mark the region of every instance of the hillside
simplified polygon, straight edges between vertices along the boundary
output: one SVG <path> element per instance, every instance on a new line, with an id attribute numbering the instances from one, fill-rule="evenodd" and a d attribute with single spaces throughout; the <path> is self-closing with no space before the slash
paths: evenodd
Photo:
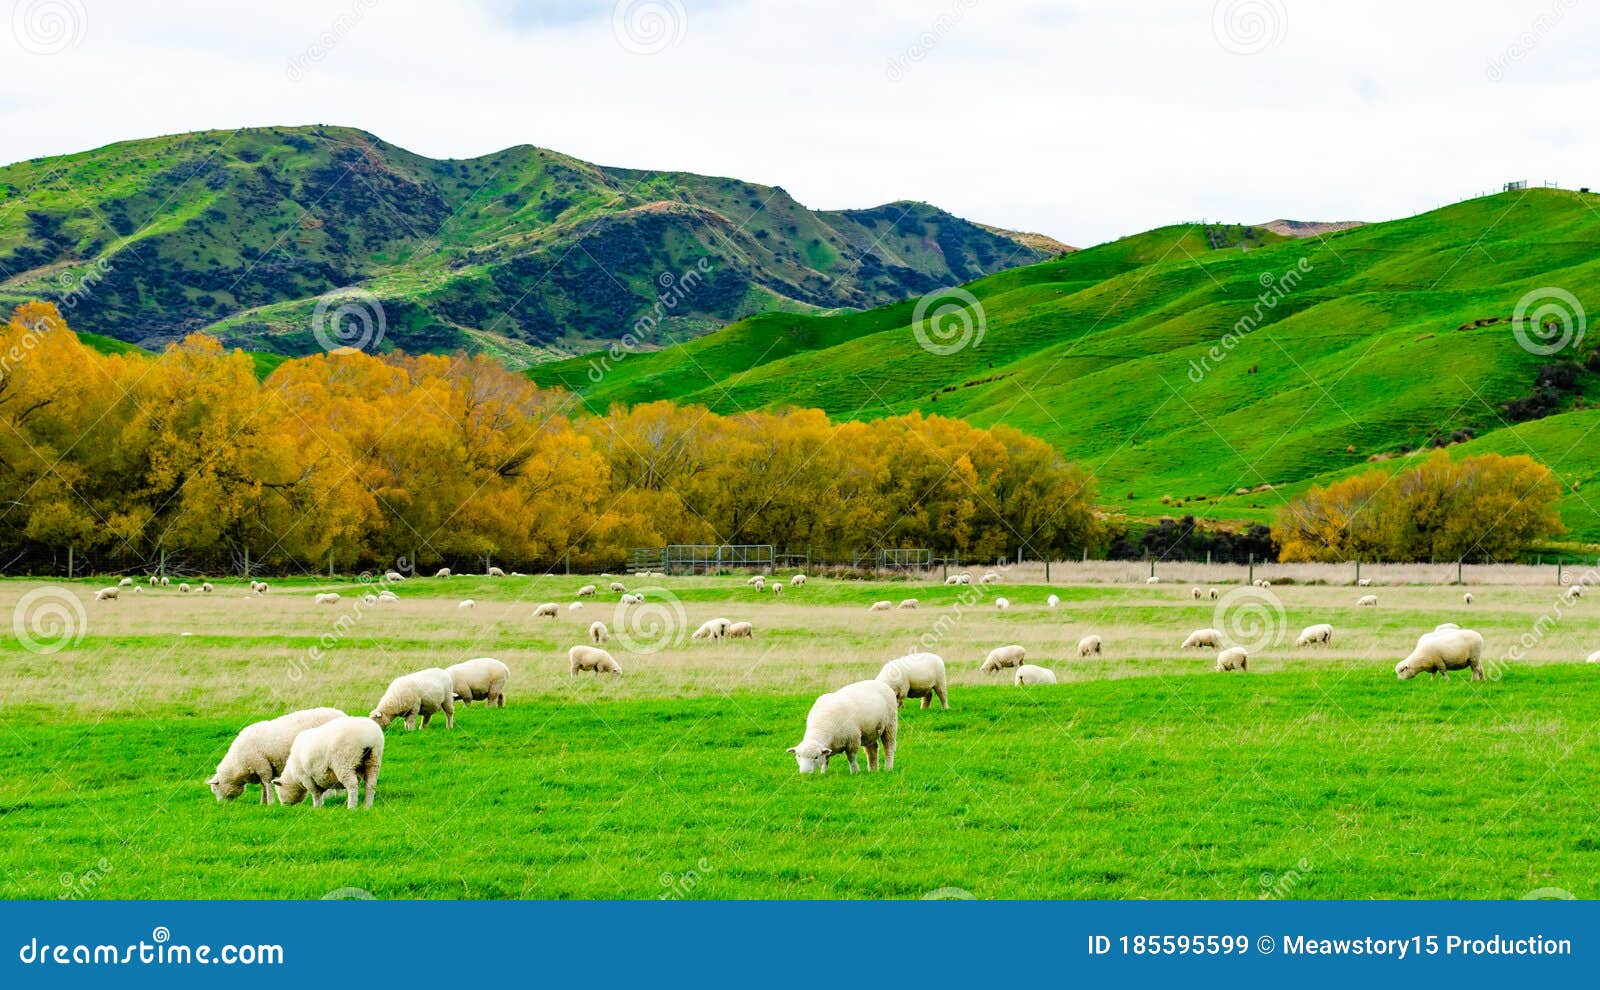
<path id="1" fill-rule="evenodd" d="M 982 339 L 946 355 L 919 347 L 910 301 L 852 315 L 761 315 L 684 346 L 603 365 L 581 358 L 535 369 L 535 380 L 578 390 L 593 405 L 667 398 L 727 411 L 785 405 L 818 406 L 839 417 L 867 418 L 915 409 L 961 417 L 981 425 L 1004 422 L 1047 440 L 1094 470 L 1106 505 L 1136 517 L 1190 514 L 1212 520 L 1268 520 L 1282 500 L 1308 485 L 1377 464 L 1398 467 L 1407 451 L 1474 438 L 1461 449 L 1534 454 L 1554 469 L 1569 492 L 1562 510 L 1575 539 L 1600 540 L 1600 519 L 1581 488 L 1600 471 L 1600 444 L 1590 443 L 1600 412 L 1579 410 L 1600 399 L 1591 340 L 1547 357 L 1520 347 L 1508 321 L 1524 296 L 1548 302 L 1552 286 L 1570 292 L 1592 313 L 1600 304 L 1600 204 L 1586 194 L 1539 188 L 1475 199 L 1419 216 L 1301 239 L 1250 228 L 1166 227 L 965 285 L 982 306 Z M 1237 326 L 1245 327 L 1231 350 L 1219 342 Z"/>
<path id="2" fill-rule="evenodd" d="M 470 160 L 429 160 L 352 128 L 312 126 L 195 133 L 121 143 L 84 153 L 0 166 L 0 306 L 40 297 L 58 302 L 82 330 L 152 347 L 201 329 L 248 349 L 297 355 L 319 347 L 311 326 L 319 294 L 356 285 L 381 301 L 386 344 L 410 351 L 489 350 L 519 365 L 591 349 L 619 337 L 666 298 L 649 346 L 695 337 L 751 313 L 868 308 L 1055 255 L 1063 244 L 967 222 L 923 203 L 898 202 L 864 210 L 812 211 L 780 189 L 733 179 L 599 166 L 525 145 Z"/>

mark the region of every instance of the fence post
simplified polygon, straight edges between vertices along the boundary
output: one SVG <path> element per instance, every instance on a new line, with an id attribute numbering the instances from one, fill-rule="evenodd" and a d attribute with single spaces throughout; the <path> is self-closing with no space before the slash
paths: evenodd
<path id="1" fill-rule="evenodd" d="M 243 563 L 244 575 L 247 579 L 251 576 L 250 557 L 250 553 L 247 546 L 243 551 Z"/>
<path id="2" fill-rule="evenodd" d="M 1209 548 L 1206 552 L 1206 565 L 1209 567 L 1212 563 L 1212 553 Z"/>
<path id="3" fill-rule="evenodd" d="M 330 550 L 329 557 L 329 576 L 330 580 L 333 580 L 335 576 L 335 571 L 334 554 L 332 550 Z"/>
<path id="4" fill-rule="evenodd" d="M 74 574 L 74 548 L 69 545 L 67 559 L 67 576 L 69 580 L 73 578 Z"/>
<path id="5" fill-rule="evenodd" d="M 1359 586 L 1361 578 L 1360 577 L 1361 563 L 1358 557 L 1355 563 L 1355 580 L 1357 585 Z"/>
<path id="6" fill-rule="evenodd" d="M 1248 581 L 1253 587 L 1253 577 L 1254 555 L 1252 551 L 1249 555 L 1248 570 Z"/>
<path id="7" fill-rule="evenodd" d="M 1087 546 L 1085 545 L 1082 552 L 1082 562 L 1085 563 L 1087 562 Z"/>
<path id="8" fill-rule="evenodd" d="M 565 553 L 565 571 L 568 576 L 572 575 L 571 569 L 570 546 Z"/>
<path id="9" fill-rule="evenodd" d="M 1051 578 L 1050 576 L 1051 572 L 1051 563 L 1048 557 L 1045 561 L 1045 576 L 1047 584 L 1050 582 Z"/>
<path id="10" fill-rule="evenodd" d="M 1558 557 L 1557 564 L 1557 585 L 1562 586 L 1562 562 Z"/>
<path id="11" fill-rule="evenodd" d="M 159 574 L 164 576 L 166 572 L 165 564 L 166 552 L 163 548 L 159 553 Z"/>
<path id="12" fill-rule="evenodd" d="M 1465 584 L 1462 577 L 1463 569 L 1462 561 L 1458 559 L 1458 565 L 1457 584 L 1460 585 Z"/>

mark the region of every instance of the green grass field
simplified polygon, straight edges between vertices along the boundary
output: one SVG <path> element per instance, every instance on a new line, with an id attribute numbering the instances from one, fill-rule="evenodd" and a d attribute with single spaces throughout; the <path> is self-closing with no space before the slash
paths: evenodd
<path id="1" fill-rule="evenodd" d="M 83 602 L 82 639 L 49 656 L 7 645 L 0 725 L 0 893 L 9 898 L 319 897 L 353 888 L 383 898 L 919 897 L 951 887 L 984 898 L 1520 897 L 1541 887 L 1600 897 L 1600 669 L 1580 662 L 1600 641 L 1599 600 L 1563 611 L 1553 623 L 1554 586 L 1476 583 L 1470 611 L 1455 587 L 1379 586 L 1380 609 L 1356 609 L 1350 586 L 1287 586 L 1266 593 L 1224 585 L 1226 608 L 1266 608 L 1249 675 L 1210 674 L 1211 658 L 1176 649 L 1185 632 L 1220 619 L 1215 602 L 1190 600 L 1188 584 L 1024 584 L 1022 575 L 993 590 L 817 579 L 775 601 L 730 578 L 644 581 L 653 613 L 683 632 L 714 614 L 755 621 L 756 640 L 737 644 L 673 642 L 655 653 L 610 643 L 626 673 L 620 680 L 568 677 L 563 653 L 597 617 L 619 630 L 614 602 L 602 599 L 552 621 L 531 619 L 532 603 L 569 600 L 583 578 L 406 581 L 398 605 L 365 607 L 349 595 L 334 608 L 310 602 L 323 583 L 279 582 L 265 599 L 246 601 L 235 581 L 208 596 L 153 590 L 111 603 L 89 601 L 96 584 L 61 585 Z M 242 724 L 289 709 L 329 703 L 364 715 L 393 675 L 485 654 L 512 666 L 507 709 L 461 708 L 455 730 L 390 731 L 375 809 L 258 806 L 255 793 L 221 806 L 202 784 Z M 892 773 L 801 777 L 789 755 L 815 694 L 857 679 L 922 643 L 948 661 L 952 711 L 904 709 L 896 767 Z M 1396 682 L 1391 669 L 1420 632 L 1448 618 L 1482 631 L 1495 661 L 1538 625 L 1538 643 L 1491 681 Z M 1056 687 L 1022 688 L 975 670 L 988 648 L 1011 641 L 1063 678 Z M 1311 621 L 1332 621 L 1338 632 L 1329 651 L 1293 650 L 1293 634 Z M 38 582 L 0 582 L 0 611 L 13 611 Z M 1105 637 L 1105 659 L 1077 660 L 1073 646 L 1089 630 Z M 867 602 L 915 596 L 921 609 L 868 614 Z M 648 617 L 631 636 L 657 637 Z"/>

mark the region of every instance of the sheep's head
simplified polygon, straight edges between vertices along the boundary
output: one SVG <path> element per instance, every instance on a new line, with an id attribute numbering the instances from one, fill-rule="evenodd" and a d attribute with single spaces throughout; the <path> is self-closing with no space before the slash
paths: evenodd
<path id="1" fill-rule="evenodd" d="M 282 777 L 278 777 L 272 781 L 279 803 L 283 805 L 294 805 L 303 801 L 306 796 L 307 791 L 303 784 L 297 780 Z"/>
<path id="2" fill-rule="evenodd" d="M 832 750 L 815 742 L 804 741 L 794 747 L 789 748 L 787 752 L 795 755 L 797 760 L 800 773 L 805 774 L 826 772 L 828 758 Z"/>
<path id="3" fill-rule="evenodd" d="M 380 709 L 375 709 L 368 716 L 377 723 L 380 728 L 386 728 L 393 720 L 393 715 L 387 713 Z"/>
<path id="4" fill-rule="evenodd" d="M 1414 678 L 1417 674 L 1418 670 L 1416 665 L 1410 657 L 1397 663 L 1395 668 L 1395 672 L 1398 679 L 1403 681 Z"/>
<path id="5" fill-rule="evenodd" d="M 206 782 L 214 795 L 220 803 L 238 798 L 244 792 L 244 785 L 242 781 L 231 779 L 225 782 L 220 779 L 220 772 L 209 777 Z"/>

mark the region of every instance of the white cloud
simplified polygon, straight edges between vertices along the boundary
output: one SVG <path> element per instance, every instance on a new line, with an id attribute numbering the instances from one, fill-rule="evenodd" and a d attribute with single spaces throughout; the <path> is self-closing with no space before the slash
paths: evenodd
<path id="1" fill-rule="evenodd" d="M 978 220 L 1037 230 L 1080 245 L 1187 219 L 1380 219 L 1424 210 L 1518 177 L 1600 187 L 1600 137 L 1583 124 L 1600 91 L 1585 40 L 1595 36 L 1600 14 L 1572 0 L 1467 0 L 1444 8 L 1357 0 L 1339 5 L 1283 0 L 1168 2 L 1070 4 L 989 0 L 721 0 L 624 0 L 631 22 L 607 0 L 433 4 L 401 0 L 307 0 L 250 8 L 175 0 L 137 5 L 98 0 L 18 0 L 0 30 L 0 159 L 10 161 L 174 131 L 315 122 L 355 125 L 425 155 L 462 158 L 528 142 L 607 164 L 695 170 L 781 185 L 810 206 L 833 208 L 919 198 Z M 618 39 L 618 24 L 640 24 L 641 36 Z"/>

